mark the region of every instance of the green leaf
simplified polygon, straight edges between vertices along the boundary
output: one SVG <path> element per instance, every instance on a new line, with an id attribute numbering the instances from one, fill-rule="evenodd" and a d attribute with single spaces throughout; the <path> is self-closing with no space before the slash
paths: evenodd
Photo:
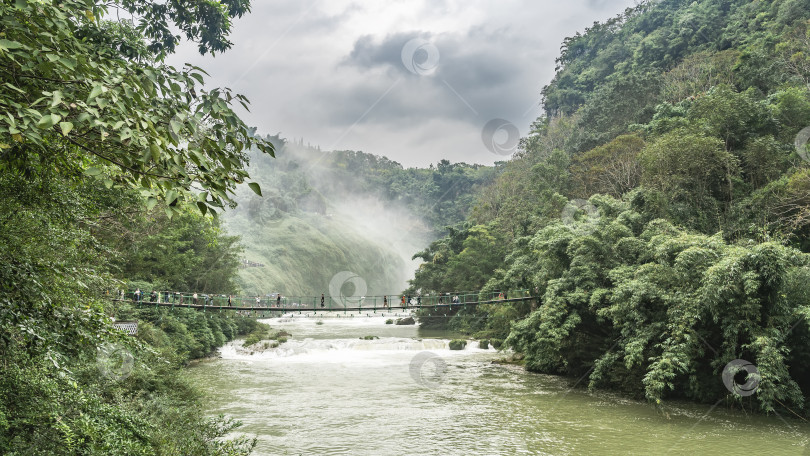
<path id="1" fill-rule="evenodd" d="M 61 63 L 72 70 L 74 70 L 77 62 L 76 59 L 68 57 L 61 57 L 59 60 L 60 64 Z"/>
<path id="2" fill-rule="evenodd" d="M 156 198 L 152 197 L 149 197 L 146 202 L 146 205 L 147 209 L 151 211 L 155 206 L 157 203 L 158 202 Z"/>
<path id="3" fill-rule="evenodd" d="M 63 94 L 59 91 L 57 90 L 53 92 L 53 98 L 51 104 L 52 108 L 56 106 L 62 102 Z"/>
<path id="4" fill-rule="evenodd" d="M 262 196 L 261 190 L 259 184 L 254 182 L 252 182 L 248 183 L 248 185 L 251 189 L 255 193 L 260 196 Z"/>
<path id="5" fill-rule="evenodd" d="M 171 119 L 170 124 L 171 129 L 175 134 L 179 134 L 180 130 L 182 129 L 182 125 L 181 123 Z"/>
<path id="6" fill-rule="evenodd" d="M 13 49 L 17 49 L 22 47 L 22 44 L 18 42 L 4 39 L 0 39 L 0 49 L 5 50 Z"/>
<path id="7" fill-rule="evenodd" d="M 97 86 L 94 86 L 88 97 L 87 102 L 89 102 L 102 93 L 103 89 L 103 86 L 99 85 L 95 85 Z"/>
<path id="8" fill-rule="evenodd" d="M 45 129 L 49 128 L 56 124 L 61 118 L 61 116 L 54 114 L 44 114 L 37 123 L 37 127 Z"/>
<path id="9" fill-rule="evenodd" d="M 73 129 L 73 125 L 71 122 L 65 121 L 59 123 L 63 136 L 67 136 L 72 129 Z"/>
<path id="10" fill-rule="evenodd" d="M 160 149 L 157 145 L 153 143 L 154 144 L 150 144 L 150 148 L 151 156 L 152 160 L 156 162 L 159 161 L 160 155 Z"/>
<path id="11" fill-rule="evenodd" d="M 165 194 L 165 200 L 167 204 L 171 204 L 172 203 L 177 199 L 178 195 L 178 193 L 174 190 L 168 190 Z"/>
<path id="12" fill-rule="evenodd" d="M 84 173 L 87 175 L 91 176 L 95 176 L 100 174 L 103 172 L 102 169 L 95 167 L 90 167 L 86 169 L 85 168 Z"/>
<path id="13" fill-rule="evenodd" d="M 196 203 L 201 213 L 204 215 L 206 214 L 208 208 L 206 204 L 199 202 Z"/>

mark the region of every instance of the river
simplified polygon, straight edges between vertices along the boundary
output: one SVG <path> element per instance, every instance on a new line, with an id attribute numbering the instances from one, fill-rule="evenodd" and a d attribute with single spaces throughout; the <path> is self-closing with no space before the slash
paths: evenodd
<path id="1" fill-rule="evenodd" d="M 482 350 L 472 341 L 461 351 L 451 351 L 447 346 L 452 333 L 420 331 L 417 326 L 385 325 L 386 317 L 345 316 L 305 317 L 261 320 L 292 334 L 289 341 L 274 349 L 246 352 L 237 340 L 220 349 L 220 358 L 198 363 L 187 371 L 208 395 L 208 414 L 226 414 L 244 422 L 239 432 L 259 436 L 255 455 L 494 455 L 732 454 L 757 453 L 780 455 L 810 455 L 810 425 L 786 416 L 754 416 L 720 406 L 667 403 L 663 409 L 600 391 L 592 394 L 580 388 L 572 389 L 570 380 L 525 372 L 522 368 L 491 362 L 504 356 L 493 349 Z M 365 336 L 376 336 L 380 339 L 361 340 Z"/>

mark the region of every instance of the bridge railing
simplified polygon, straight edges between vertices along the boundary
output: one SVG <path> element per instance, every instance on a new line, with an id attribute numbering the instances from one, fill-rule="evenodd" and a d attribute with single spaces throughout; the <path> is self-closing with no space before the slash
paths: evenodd
<path id="1" fill-rule="evenodd" d="M 135 290 L 118 294 L 119 299 L 141 304 L 175 305 L 184 307 L 247 308 L 261 310 L 302 311 L 307 310 L 340 311 L 357 311 L 432 307 L 438 308 L 489 302 L 506 301 L 530 297 L 529 290 L 523 289 L 487 293 L 471 292 L 418 295 L 392 295 L 353 297 L 311 296 L 280 296 L 276 295 L 266 296 L 249 296 L 162 291 L 158 292 L 136 293 Z"/>

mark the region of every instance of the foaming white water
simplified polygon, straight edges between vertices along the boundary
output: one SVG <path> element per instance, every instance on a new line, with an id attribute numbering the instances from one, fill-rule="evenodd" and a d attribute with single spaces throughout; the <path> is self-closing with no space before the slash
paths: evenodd
<path id="1" fill-rule="evenodd" d="M 451 356 L 473 351 L 482 352 L 495 352 L 491 347 L 485 350 L 480 349 L 477 341 L 469 341 L 463 350 L 449 350 L 449 339 L 414 339 L 385 337 L 372 340 L 352 339 L 316 339 L 308 338 L 301 340 L 291 339 L 277 347 L 265 349 L 262 342 L 250 347 L 243 347 L 241 340 L 228 343 L 220 349 L 220 356 L 225 359 L 258 360 L 286 360 L 292 362 L 310 362 L 316 359 L 325 362 L 344 362 L 352 360 L 375 359 L 384 356 L 396 355 L 400 353 L 411 357 L 414 352 L 425 351 L 432 351 L 447 356 Z"/>
<path id="2" fill-rule="evenodd" d="M 260 342 L 249 347 L 243 347 L 241 340 L 230 342 L 220 349 L 220 357 L 225 359 L 278 364 L 325 363 L 384 365 L 407 363 L 417 352 L 430 351 L 444 357 L 455 357 L 465 354 L 496 352 L 491 346 L 485 350 L 480 349 L 478 341 L 469 340 L 463 350 L 450 350 L 446 332 L 442 332 L 436 337 L 431 337 L 431 332 L 420 331 L 418 325 L 397 325 L 392 322 L 397 320 L 389 314 L 374 316 L 359 315 L 344 317 L 328 314 L 331 318 L 303 314 L 304 316 L 284 316 L 259 320 L 277 330 L 282 330 L 289 334 L 286 342 L 271 348 L 272 341 Z"/>
<path id="3" fill-rule="evenodd" d="M 290 313 L 258 320 L 269 324 L 306 323 L 314 323 L 318 321 L 328 321 L 338 324 L 350 326 L 384 325 L 387 320 L 395 320 L 412 316 L 411 312 L 401 312 L 356 313 L 324 312 L 315 314 L 311 313 Z"/>

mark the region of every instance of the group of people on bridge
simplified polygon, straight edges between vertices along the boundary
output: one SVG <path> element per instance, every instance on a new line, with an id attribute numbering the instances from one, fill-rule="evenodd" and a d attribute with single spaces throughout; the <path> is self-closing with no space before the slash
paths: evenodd
<path id="1" fill-rule="evenodd" d="M 138 288 L 130 294 L 132 302 L 137 303 L 168 303 L 185 304 L 187 303 L 196 305 L 238 307 L 245 304 L 246 299 L 242 297 L 236 297 L 235 295 L 215 294 L 200 293 L 196 292 L 190 293 L 186 293 L 166 291 L 159 291 L 153 290 L 147 295 Z M 271 303 L 274 297 L 276 307 L 281 307 L 283 299 L 281 293 L 266 296 L 269 298 L 264 303 Z M 255 299 L 256 308 L 262 306 L 263 302 L 261 296 L 257 295 Z M 126 294 L 123 290 L 120 293 L 120 300 L 126 300 Z"/>
<path id="2" fill-rule="evenodd" d="M 377 308 L 382 304 L 382 308 L 390 309 L 398 296 L 401 309 L 412 307 L 431 307 L 437 305 L 456 305 L 476 303 L 482 300 L 496 301 L 509 299 L 507 292 L 492 292 L 489 298 L 482 298 L 479 293 L 455 294 L 448 293 L 428 294 L 382 296 L 382 303 L 378 300 L 381 296 L 363 297 L 327 297 L 322 293 L 318 304 L 318 297 L 283 297 L 280 293 L 276 293 L 251 297 L 193 292 L 189 293 L 153 290 L 147 294 L 138 288 L 133 292 L 126 293 L 120 290 L 120 300 L 131 300 L 136 303 L 194 305 L 226 307 L 254 308 L 258 307 L 291 309 L 306 308 L 331 308 Z M 518 290 L 518 296 L 529 295 L 528 290 Z"/>

